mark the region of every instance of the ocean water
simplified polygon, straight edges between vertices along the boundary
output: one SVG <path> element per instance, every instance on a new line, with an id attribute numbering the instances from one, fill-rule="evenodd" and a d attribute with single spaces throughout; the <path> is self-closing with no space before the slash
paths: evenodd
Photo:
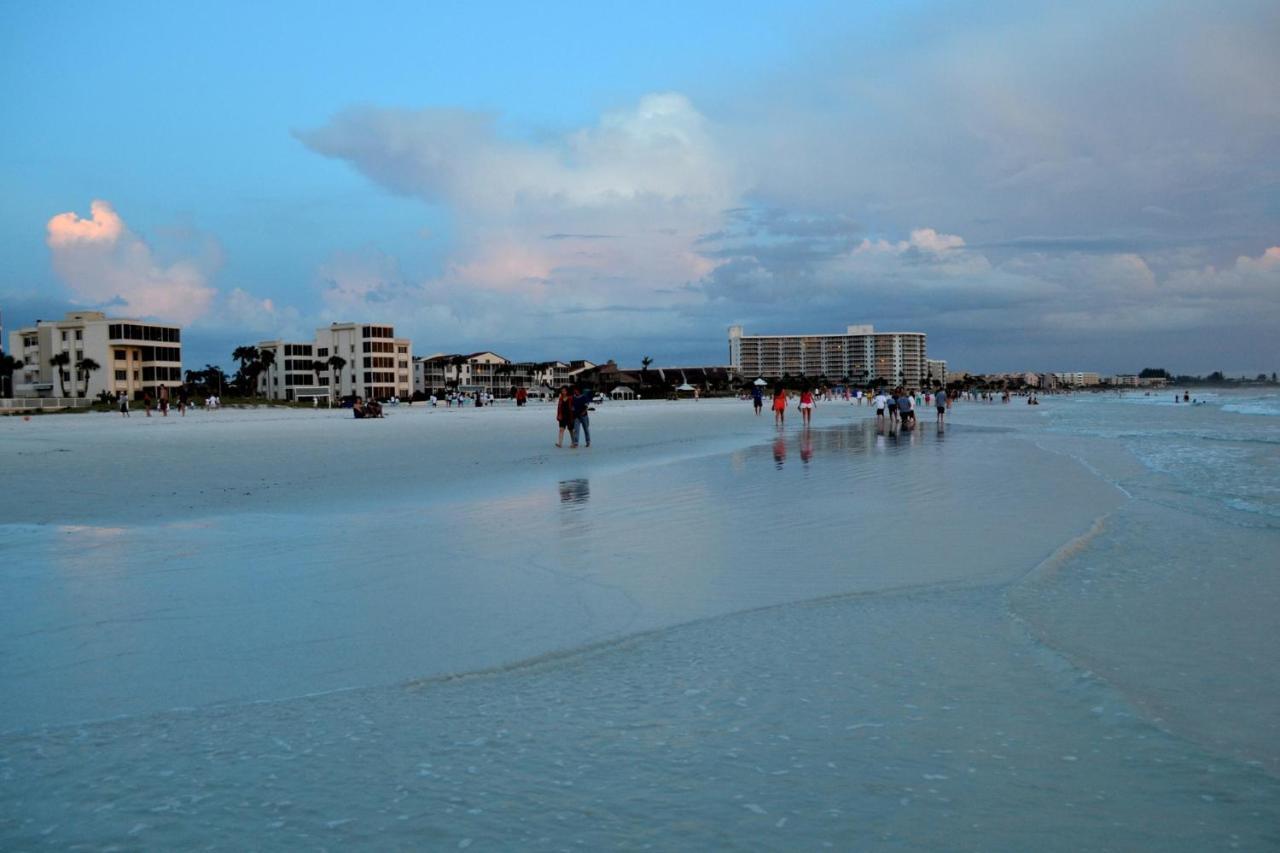
<path id="1" fill-rule="evenodd" d="M 611 425 L 621 432 L 630 409 L 593 417 L 596 457 L 555 457 L 443 498 L 425 482 L 444 462 L 417 450 L 425 487 L 397 489 L 394 501 L 311 501 L 303 512 L 228 510 L 224 502 L 150 519 L 5 524 L 0 542 L 0 847 L 18 849 L 702 849 L 1269 850 L 1280 846 L 1280 494 L 1278 396 L 1262 393 L 1214 395 L 1201 407 L 1137 395 L 1047 398 L 1042 406 L 958 403 L 946 431 L 883 432 L 857 407 L 822 405 L 814 429 L 778 431 L 737 404 L 707 404 L 699 417 L 740 437 L 727 444 L 649 453 L 625 466 L 607 464 Z"/>

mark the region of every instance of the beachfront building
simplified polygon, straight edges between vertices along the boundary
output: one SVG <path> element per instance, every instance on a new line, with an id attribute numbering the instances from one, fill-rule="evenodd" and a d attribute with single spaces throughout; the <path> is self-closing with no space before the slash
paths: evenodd
<path id="1" fill-rule="evenodd" d="M 1095 372 L 1061 372 L 1053 374 L 1056 379 L 1061 385 L 1075 387 L 1083 387 L 1096 386 L 1101 384 L 1101 379 L 1099 374 Z"/>
<path id="2" fill-rule="evenodd" d="M 317 329 L 312 359 L 325 363 L 326 367 L 317 384 L 327 387 L 333 398 L 339 399 L 356 395 L 365 399 L 412 398 L 412 345 L 409 339 L 395 337 L 394 328 L 389 325 L 346 323 L 332 323 L 328 328 Z M 335 356 L 343 361 L 340 369 L 330 362 Z"/>
<path id="3" fill-rule="evenodd" d="M 258 393 L 275 400 L 300 400 L 329 398 L 330 369 L 326 362 L 315 358 L 316 344 L 304 342 L 288 342 L 280 340 L 258 342 L 257 350 L 271 352 L 275 358 L 270 365 L 257 376 Z"/>
<path id="4" fill-rule="evenodd" d="M 925 332 L 876 332 L 872 325 L 849 325 L 844 334 L 795 335 L 745 335 L 742 326 L 729 327 L 730 368 L 744 376 L 776 379 L 784 376 L 822 378 L 834 382 L 846 380 L 856 384 L 901 384 L 911 387 L 921 388 L 928 378 Z"/>
<path id="5" fill-rule="evenodd" d="M 181 330 L 179 326 L 108 317 L 99 311 L 74 311 L 57 321 L 38 320 L 35 326 L 10 331 L 9 352 L 25 364 L 13 377 L 14 395 L 24 397 L 97 397 L 104 392 L 115 398 L 122 391 L 131 398 L 141 397 L 145 392 L 156 396 L 161 385 L 173 388 L 182 384 L 181 347 Z M 51 363 L 59 354 L 67 354 L 67 363 L 59 368 Z M 87 371 L 77 368 L 88 361 L 99 366 Z"/>
<path id="6" fill-rule="evenodd" d="M 936 385 L 945 385 L 947 381 L 948 370 L 946 361 L 937 359 L 926 359 L 926 378 L 925 387 L 932 387 Z"/>
<path id="7" fill-rule="evenodd" d="M 514 387 L 541 392 L 568 383 L 571 379 L 572 365 L 594 367 L 589 361 L 514 362 L 492 351 L 484 351 L 468 354 L 440 354 L 414 359 L 413 370 L 414 390 L 423 395 L 448 389 L 471 393 L 482 391 L 498 397 L 508 396 Z"/>

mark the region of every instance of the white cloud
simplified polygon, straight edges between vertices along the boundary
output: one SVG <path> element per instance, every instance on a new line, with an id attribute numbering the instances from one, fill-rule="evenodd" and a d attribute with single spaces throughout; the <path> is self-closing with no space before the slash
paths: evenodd
<path id="1" fill-rule="evenodd" d="M 199 261 L 187 259 L 168 264 L 161 263 L 144 240 L 130 231 L 122 219 L 106 201 L 96 200 L 92 203 L 90 219 L 82 219 L 73 211 L 51 217 L 47 224 L 47 243 L 51 251 L 54 270 L 76 299 L 89 305 L 110 306 L 118 313 L 187 324 L 205 315 L 213 303 L 216 292 L 208 283 L 209 273 Z"/>
<path id="2" fill-rule="evenodd" d="M 732 165 L 734 159 L 716 139 L 712 126 L 682 94 L 648 94 L 631 107 L 604 114 L 595 125 L 534 142 L 500 137 L 490 117 L 456 110 L 400 110 L 365 108 L 341 113 L 323 128 L 296 134 L 314 151 L 343 159 L 387 189 L 445 205 L 459 223 L 457 243 L 441 274 L 424 288 L 498 291 L 509 295 L 506 302 L 518 311 L 523 304 L 577 311 L 623 301 L 633 304 L 669 303 L 669 287 L 702 276 L 715 265 L 694 248 L 695 239 L 722 223 L 722 211 L 736 203 L 744 188 Z M 376 288 L 363 295 L 359 283 L 343 280 L 338 294 L 327 290 L 326 300 L 340 298 L 352 305 L 381 292 Z"/>

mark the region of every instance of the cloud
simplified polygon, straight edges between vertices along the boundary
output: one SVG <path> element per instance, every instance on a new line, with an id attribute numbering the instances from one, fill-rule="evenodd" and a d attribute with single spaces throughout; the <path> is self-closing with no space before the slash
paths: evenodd
<path id="1" fill-rule="evenodd" d="M 170 263 L 161 262 L 148 244 L 129 230 L 123 220 L 106 201 L 96 200 L 92 203 L 90 219 L 83 219 L 73 212 L 58 214 L 47 222 L 47 244 L 51 252 L 54 271 L 67 286 L 76 300 L 89 305 L 109 307 L 116 313 L 188 324 L 205 315 L 213 303 L 217 291 L 209 285 L 209 263 L 187 258 Z"/>
<path id="2" fill-rule="evenodd" d="M 220 326 L 228 332 L 244 333 L 249 332 L 272 339 L 297 340 L 311 339 L 311 329 L 304 329 L 300 312 L 293 306 L 277 304 L 276 300 L 256 296 L 236 286 L 220 302 L 215 310 Z"/>
<path id="3" fill-rule="evenodd" d="M 313 151 L 345 161 L 386 189 L 442 206 L 459 221 L 459 239 L 440 281 L 524 294 L 535 299 L 551 298 L 574 305 L 614 300 L 619 289 L 640 300 L 656 285 L 697 278 L 710 268 L 706 259 L 692 248 L 695 238 L 720 224 L 720 212 L 736 203 L 745 187 L 735 175 L 730 154 L 715 137 L 713 127 L 685 96 L 673 92 L 646 95 L 630 107 L 603 114 L 596 124 L 533 141 L 503 137 L 491 116 L 457 110 L 407 110 L 366 107 L 343 111 L 324 127 L 294 134 Z"/>
<path id="4" fill-rule="evenodd" d="M 579 335 L 604 347 L 643 334 L 697 336 L 715 353 L 725 325 L 739 320 L 783 331 L 841 327 L 845 322 L 950 329 L 993 367 L 1012 327 L 1065 343 L 1108 336 L 1139 348 L 1141 335 L 1236 324 L 1253 329 L 1274 310 L 1259 302 L 1274 292 L 1269 247 L 1280 224 L 1273 197 L 1280 112 L 1280 60 L 1263 35 L 1280 23 L 1275 7 L 1247 3 L 1229 10 L 1136 5 L 1098 27 L 1099 5 L 1075 7 L 999 6 L 1000 14 L 971 14 L 941 8 L 896 12 L 884 39 L 834 32 L 831 44 L 737 92 L 655 93 L 568 130 L 508 132 L 500 116 L 459 109 L 354 107 L 294 136 L 315 153 L 343 161 L 389 192 L 418 199 L 452 219 L 444 258 L 429 276 L 409 280 L 389 258 L 363 257 L 349 269 L 337 255 L 321 276 L 326 310 L 392 312 L 415 334 L 536 341 Z"/>

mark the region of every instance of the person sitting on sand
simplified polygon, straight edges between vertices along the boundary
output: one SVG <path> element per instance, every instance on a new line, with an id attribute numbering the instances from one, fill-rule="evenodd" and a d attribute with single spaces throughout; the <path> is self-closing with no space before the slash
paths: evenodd
<path id="1" fill-rule="evenodd" d="M 361 398 L 357 397 L 354 402 L 352 408 L 354 418 L 358 419 L 362 419 L 366 417 L 364 406 Z"/>

